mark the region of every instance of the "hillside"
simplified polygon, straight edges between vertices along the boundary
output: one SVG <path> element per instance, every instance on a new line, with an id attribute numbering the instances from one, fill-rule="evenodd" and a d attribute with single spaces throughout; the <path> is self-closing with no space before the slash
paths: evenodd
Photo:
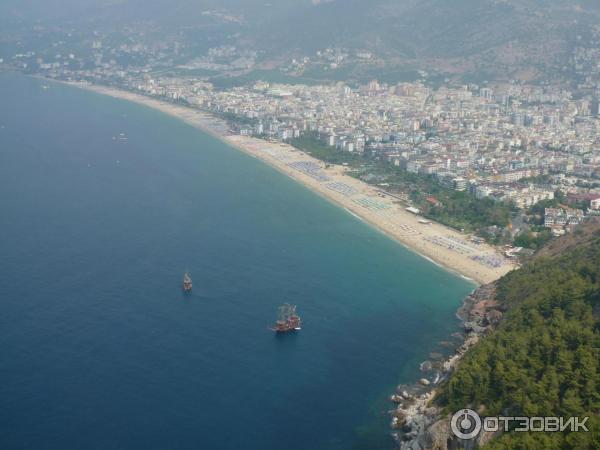
<path id="1" fill-rule="evenodd" d="M 535 254 L 536 259 L 552 257 L 558 257 L 567 252 L 574 250 L 578 247 L 582 247 L 588 245 L 598 237 L 600 233 L 600 218 L 597 218 L 586 223 L 585 226 L 577 228 L 575 233 L 569 234 L 559 239 L 552 240 Z"/>
<path id="2" fill-rule="evenodd" d="M 359 0 L 338 0 L 295 11 L 285 21 L 263 29 L 258 35 L 261 43 L 276 53 L 279 49 L 304 51 L 333 46 L 364 48 L 384 56 L 387 64 L 452 74 L 469 74 L 507 79 L 523 72 L 529 72 L 531 77 L 538 75 L 552 76 L 561 70 L 570 53 L 578 35 L 598 21 L 600 4 L 592 2 L 574 4 L 567 0 L 532 1 L 528 0 L 461 0 L 449 2 L 443 0 L 407 1 L 377 0 L 367 2 Z"/>
<path id="3" fill-rule="evenodd" d="M 588 423 L 589 433 L 505 433 L 485 447 L 492 449 L 600 449 L 600 227 L 597 221 L 589 225 L 576 235 L 559 240 L 540 252 L 539 256 L 519 270 L 510 273 L 498 281 L 496 299 L 507 311 L 499 327 L 467 353 L 442 390 L 439 400 L 449 413 L 469 406 L 485 415 L 590 417 Z"/>
<path id="4" fill-rule="evenodd" d="M 5 0 L 0 7 L 0 23 L 47 24 L 58 23 L 102 29 L 120 28 L 137 23 L 145 23 L 166 33 L 177 33 L 183 29 L 210 27 L 217 35 L 219 29 L 226 30 L 228 43 L 260 51 L 265 63 L 276 61 L 282 62 L 296 56 L 310 55 L 318 50 L 330 47 L 368 50 L 378 55 L 380 64 L 384 69 L 399 68 L 406 70 L 422 69 L 442 74 L 507 79 L 515 76 L 525 78 L 552 78 L 569 69 L 568 62 L 574 46 L 580 45 L 589 30 L 600 19 L 600 3 L 590 0 L 574 2 L 567 0 L 412 0 L 286 0 L 275 2 L 265 2 L 261 0 L 80 0 Z M 198 34 L 188 33 L 186 39 L 198 39 Z M 199 42 L 187 42 L 195 46 Z"/>

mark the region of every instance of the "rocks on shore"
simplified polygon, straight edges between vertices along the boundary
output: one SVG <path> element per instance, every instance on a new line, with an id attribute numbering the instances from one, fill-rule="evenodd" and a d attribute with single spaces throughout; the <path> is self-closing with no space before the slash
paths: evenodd
<path id="1" fill-rule="evenodd" d="M 420 370 L 424 372 L 427 372 L 432 370 L 433 366 L 431 362 L 427 360 L 420 364 Z"/>
<path id="2" fill-rule="evenodd" d="M 390 399 L 391 401 L 398 404 L 401 403 L 402 403 L 403 400 L 405 400 L 402 396 L 395 394 L 390 397 Z"/>
<path id="3" fill-rule="evenodd" d="M 440 449 L 447 449 L 451 441 L 456 440 L 449 428 L 449 417 L 442 417 L 440 408 L 429 406 L 435 395 L 434 385 L 449 375 L 465 353 L 478 342 L 481 336 L 488 332 L 501 320 L 503 313 L 501 308 L 495 300 L 495 285 L 491 284 L 480 287 L 467 297 L 457 314 L 463 322 L 464 335 L 454 333 L 453 337 L 464 339 L 462 343 L 456 350 L 454 354 L 445 360 L 440 353 L 432 352 L 429 356 L 429 360 L 420 363 L 420 371 L 427 372 L 436 369 L 436 375 L 433 382 L 426 378 L 422 378 L 411 387 L 405 388 L 398 387 L 398 393 L 390 397 L 398 406 L 392 413 L 392 427 L 395 431 L 392 435 L 398 443 L 400 450 L 411 450 L 431 448 Z M 409 395 L 409 391 L 415 392 Z"/>
<path id="4" fill-rule="evenodd" d="M 463 325 L 464 329 L 466 333 L 471 333 L 482 334 L 485 330 L 486 328 L 477 324 L 476 322 L 465 322 Z"/>

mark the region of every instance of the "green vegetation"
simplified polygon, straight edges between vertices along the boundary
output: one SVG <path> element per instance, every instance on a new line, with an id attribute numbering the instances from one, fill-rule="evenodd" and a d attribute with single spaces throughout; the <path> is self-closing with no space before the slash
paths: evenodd
<path id="1" fill-rule="evenodd" d="M 491 199 L 486 198 L 479 200 L 465 192 L 461 192 L 452 190 L 441 189 L 438 184 L 438 189 L 431 189 L 435 194 L 437 199 L 441 202 L 441 206 L 429 207 L 420 203 L 425 209 L 427 216 L 439 222 L 455 228 L 464 229 L 470 231 L 476 231 L 481 228 L 489 226 L 505 227 L 509 222 L 513 207 L 509 204 L 496 202 Z"/>
<path id="2" fill-rule="evenodd" d="M 385 161 L 376 161 L 363 170 L 363 173 L 372 173 L 381 183 L 388 184 L 391 191 L 407 192 L 412 202 L 422 211 L 425 216 L 448 226 L 470 232 L 476 232 L 483 228 L 491 226 L 505 227 L 509 222 L 514 207 L 510 204 L 495 202 L 488 198 L 479 200 L 466 192 L 457 191 L 446 187 L 440 183 L 432 176 L 423 176 L 408 172 Z"/>
<path id="3" fill-rule="evenodd" d="M 529 209 L 529 214 L 534 214 L 543 217 L 545 208 L 555 208 L 560 204 L 559 200 L 555 198 L 551 200 L 544 200 L 540 201 L 534 205 Z"/>
<path id="4" fill-rule="evenodd" d="M 498 328 L 466 354 L 456 371 L 443 387 L 439 400 L 451 412 L 470 406 L 486 415 L 590 417 L 587 423 L 589 432 L 519 433 L 505 433 L 488 445 L 489 449 L 599 449 L 600 444 L 600 235 L 597 230 L 589 241 L 557 256 L 538 258 L 525 265 L 522 269 L 509 273 L 498 282 L 497 298 L 501 305 L 509 310 Z"/>
<path id="5" fill-rule="evenodd" d="M 222 112 L 210 111 L 210 113 L 226 121 L 229 126 L 234 127 L 248 127 L 252 128 L 258 124 L 258 120 L 254 118 L 250 118 L 242 115 L 231 112 Z"/>
<path id="6" fill-rule="evenodd" d="M 557 189 L 554 193 L 554 198 L 549 200 L 542 200 L 530 207 L 528 213 L 534 215 L 539 215 L 543 217 L 545 208 L 555 208 L 566 201 L 566 199 L 563 192 Z"/>
<path id="7" fill-rule="evenodd" d="M 350 174 L 371 184 L 378 184 L 386 187 L 391 193 L 407 193 L 410 199 L 423 213 L 427 217 L 454 228 L 471 232 L 477 232 L 487 227 L 494 226 L 502 228 L 507 226 L 515 207 L 510 204 L 496 202 L 488 198 L 480 200 L 465 192 L 456 191 L 442 185 L 432 176 L 426 176 L 414 174 L 394 165 L 385 159 L 368 157 L 360 154 L 345 152 L 329 146 L 319 140 L 317 134 L 308 134 L 289 142 L 294 146 L 325 162 L 339 164 L 346 163 L 352 170 Z"/>
<path id="8" fill-rule="evenodd" d="M 290 142 L 291 145 L 308 153 L 318 159 L 331 164 L 341 164 L 345 163 L 350 164 L 358 162 L 362 159 L 360 155 L 352 153 L 341 151 L 333 147 L 327 145 L 313 135 L 306 135 L 293 139 Z"/>
<path id="9" fill-rule="evenodd" d="M 553 238 L 552 232 L 548 229 L 544 229 L 538 232 L 529 231 L 518 235 L 514 240 L 513 244 L 514 246 L 527 248 L 535 250 L 542 247 L 544 244 Z"/>
<path id="10" fill-rule="evenodd" d="M 223 112 L 218 114 L 219 117 L 225 120 L 229 123 L 236 124 L 242 126 L 254 126 L 259 122 L 253 118 L 249 118 L 241 115 L 229 112 Z"/>
<path id="11" fill-rule="evenodd" d="M 540 185 L 546 184 L 550 184 L 551 180 L 551 176 L 547 174 L 541 174 L 543 175 L 539 175 L 531 177 L 524 178 L 520 180 L 520 182 L 527 183 L 531 183 Z"/>

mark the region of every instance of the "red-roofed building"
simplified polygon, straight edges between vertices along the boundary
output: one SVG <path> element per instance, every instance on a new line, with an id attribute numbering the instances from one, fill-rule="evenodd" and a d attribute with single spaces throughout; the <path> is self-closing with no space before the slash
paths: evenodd
<path id="1" fill-rule="evenodd" d="M 433 206 L 438 207 L 436 206 L 441 206 L 441 202 L 438 200 L 433 196 L 428 196 L 425 200 Z"/>

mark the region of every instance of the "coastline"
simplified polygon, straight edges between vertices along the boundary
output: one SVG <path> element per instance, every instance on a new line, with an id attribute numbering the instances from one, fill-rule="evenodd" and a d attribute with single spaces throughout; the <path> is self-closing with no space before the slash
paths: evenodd
<path id="1" fill-rule="evenodd" d="M 503 314 L 499 310 L 495 299 L 496 291 L 496 282 L 478 287 L 464 299 L 456 314 L 461 323 L 462 330 L 452 336 L 459 336 L 460 343 L 450 355 L 436 360 L 421 362 L 420 368 L 423 378 L 412 383 L 397 386 L 395 393 L 390 396 L 390 401 L 397 405 L 390 411 L 392 436 L 398 445 L 398 450 L 406 450 L 432 448 L 448 448 L 457 443 L 457 438 L 450 430 L 450 417 L 444 414 L 444 408 L 432 403 L 438 392 L 440 383 L 448 379 L 465 354 L 497 326 Z"/>
<path id="2" fill-rule="evenodd" d="M 206 112 L 193 108 L 176 104 L 124 90 L 86 83 L 49 80 L 140 104 L 154 109 L 179 119 L 205 132 L 240 151 L 258 159 L 335 204 L 343 208 L 349 213 L 374 227 L 405 247 L 441 267 L 480 285 L 493 282 L 517 266 L 488 245 L 469 242 L 467 236 L 436 222 L 425 224 L 419 222 L 420 217 L 405 210 L 405 205 L 401 205 L 393 198 L 383 193 L 375 187 L 348 175 L 345 167 L 326 164 L 288 144 L 249 137 L 229 134 L 226 123 Z M 502 262 L 495 268 L 489 261 Z"/>

